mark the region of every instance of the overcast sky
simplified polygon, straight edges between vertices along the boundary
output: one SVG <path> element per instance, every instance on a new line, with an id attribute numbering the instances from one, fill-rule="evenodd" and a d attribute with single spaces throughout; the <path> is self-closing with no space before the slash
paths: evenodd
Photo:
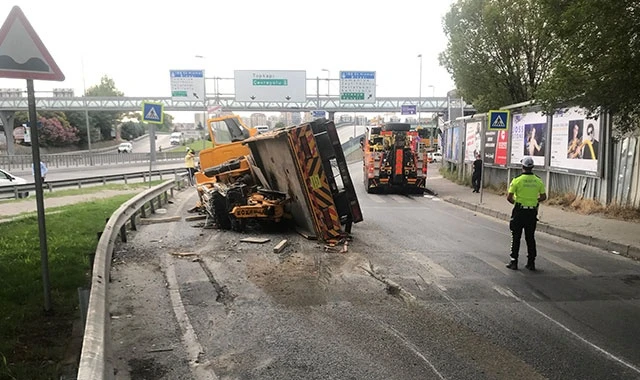
<path id="1" fill-rule="evenodd" d="M 106 74 L 114 80 L 117 88 L 127 96 L 170 97 L 169 70 L 204 69 L 207 77 L 214 76 L 232 78 L 234 70 L 305 70 L 308 78 L 326 78 L 329 70 L 332 78 L 337 79 L 340 70 L 376 71 L 377 97 L 394 96 L 418 96 L 420 63 L 419 54 L 423 55 L 422 96 L 443 96 L 454 87 L 451 77 L 438 63 L 438 55 L 446 46 L 446 39 L 442 30 L 442 18 L 454 0 L 398 0 L 394 1 L 348 0 L 301 1 L 297 0 L 221 0 L 203 1 L 185 0 L 169 2 L 136 0 L 84 1 L 60 0 L 5 0 L 0 3 L 0 19 L 5 20 L 14 4 L 20 7 L 66 77 L 64 82 L 35 81 L 36 92 L 57 88 L 72 88 L 80 96 L 83 91 L 83 78 L 87 87 L 99 83 L 100 77 Z M 26 81 L 0 78 L 0 88 L 26 88 Z M 221 82 L 221 92 L 233 92 L 233 80 Z M 332 95 L 338 95 L 338 84 L 336 80 L 331 86 Z M 320 94 L 327 94 L 326 79 L 320 86 Z M 315 93 L 315 83 L 307 85 L 307 94 Z M 213 83 L 207 82 L 207 93 L 213 93 Z"/>

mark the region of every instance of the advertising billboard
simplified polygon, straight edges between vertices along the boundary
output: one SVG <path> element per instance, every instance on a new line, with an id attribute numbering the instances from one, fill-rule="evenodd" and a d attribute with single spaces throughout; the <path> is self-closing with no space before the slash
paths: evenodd
<path id="1" fill-rule="evenodd" d="M 552 128 L 550 169 L 554 171 L 594 176 L 598 176 L 598 160 L 600 156 L 600 124 L 598 120 L 591 118 L 587 118 L 587 112 L 579 108 L 570 108 L 557 111 L 552 118 Z"/>
<path id="2" fill-rule="evenodd" d="M 485 135 L 484 154 L 483 161 L 486 166 L 503 167 L 507 166 L 507 157 L 508 135 L 507 131 L 503 130 L 486 130 Z"/>
<path id="3" fill-rule="evenodd" d="M 481 130 L 482 126 L 480 121 L 474 121 L 472 122 L 467 122 L 466 127 L 466 141 L 464 157 L 465 161 L 469 162 L 474 161 L 477 154 L 481 154 Z"/>
<path id="4" fill-rule="evenodd" d="M 302 70 L 295 71 L 275 70 L 234 70 L 235 101 L 270 101 L 293 102 L 306 102 L 306 71 Z"/>
<path id="5" fill-rule="evenodd" d="M 522 158 L 526 156 L 531 156 L 536 166 L 545 166 L 545 151 L 547 143 L 547 117 L 540 112 L 531 112 L 523 114 L 513 114 L 513 125 L 511 137 L 511 151 L 510 164 L 520 165 Z"/>

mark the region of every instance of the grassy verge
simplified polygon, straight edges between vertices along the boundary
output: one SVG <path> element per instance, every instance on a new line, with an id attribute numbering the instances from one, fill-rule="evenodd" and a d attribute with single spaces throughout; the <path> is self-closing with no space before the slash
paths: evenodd
<path id="1" fill-rule="evenodd" d="M 186 148 L 188 147 L 190 148 L 196 152 L 198 152 L 203 149 L 212 147 L 212 142 L 207 140 L 197 140 L 191 143 L 184 145 L 173 146 L 165 151 L 170 152 L 186 152 Z M 204 148 L 203 147 L 203 141 L 204 143 Z"/>
<path id="2" fill-rule="evenodd" d="M 58 379 L 66 348 L 70 340 L 73 321 L 79 317 L 77 288 L 87 286 L 90 277 L 88 255 L 96 251 L 98 232 L 104 229 L 106 219 L 123 203 L 134 195 L 126 194 L 109 198 L 47 210 L 53 212 L 45 217 L 53 314 L 45 315 L 44 310 L 38 225 L 37 216 L 30 216 L 3 223 L 0 232 L 0 308 L 2 312 L 0 320 L 0 379 Z"/>
<path id="3" fill-rule="evenodd" d="M 573 193 L 551 193 L 547 202 L 547 204 L 565 209 L 585 215 L 594 214 L 600 214 L 609 218 L 630 221 L 640 222 L 640 209 L 621 206 L 616 204 L 604 205 L 597 201 L 592 199 L 585 199 L 580 197 Z"/>

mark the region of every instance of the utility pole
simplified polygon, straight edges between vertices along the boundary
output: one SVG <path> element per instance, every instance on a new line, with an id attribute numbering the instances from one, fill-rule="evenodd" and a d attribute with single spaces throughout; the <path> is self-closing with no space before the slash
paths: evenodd
<path id="1" fill-rule="evenodd" d="M 422 53 L 417 56 L 419 59 L 420 64 L 419 75 L 419 93 L 418 112 L 418 126 L 420 125 L 421 115 L 421 106 L 422 98 L 421 94 L 422 86 Z"/>

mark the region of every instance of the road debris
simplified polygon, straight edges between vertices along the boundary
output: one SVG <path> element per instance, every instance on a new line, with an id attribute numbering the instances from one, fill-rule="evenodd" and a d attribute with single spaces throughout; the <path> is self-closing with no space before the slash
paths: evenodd
<path id="1" fill-rule="evenodd" d="M 273 252 L 276 253 L 281 253 L 288 245 L 288 241 L 287 239 L 283 239 L 273 248 Z"/>
<path id="2" fill-rule="evenodd" d="M 253 243 L 259 244 L 263 244 L 270 241 L 272 239 L 267 238 L 263 238 L 247 237 L 249 238 L 244 238 L 240 239 L 240 242 Z"/>

